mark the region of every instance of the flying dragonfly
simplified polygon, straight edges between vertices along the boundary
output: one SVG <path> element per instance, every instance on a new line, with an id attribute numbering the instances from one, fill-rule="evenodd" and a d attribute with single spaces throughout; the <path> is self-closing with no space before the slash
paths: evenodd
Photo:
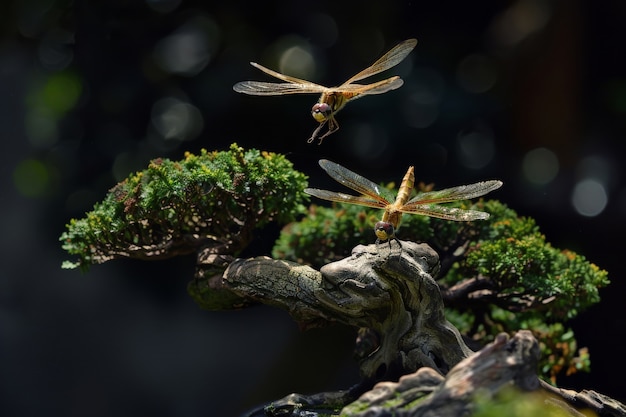
<path id="1" fill-rule="evenodd" d="M 408 39 L 395 46 L 370 66 L 353 76 L 342 84 L 336 87 L 326 87 L 274 71 L 254 62 L 250 62 L 251 65 L 269 75 L 286 82 L 278 83 L 254 81 L 245 81 L 237 83 L 233 87 L 234 91 L 246 94 L 264 96 L 317 93 L 321 95 L 318 101 L 312 108 L 311 113 L 313 118 L 320 124 L 315 130 L 307 142 L 311 144 L 317 137 L 320 145 L 324 138 L 337 131 L 340 127 L 334 116 L 350 101 L 367 95 L 382 94 L 403 86 L 403 80 L 398 76 L 394 76 L 387 79 L 369 84 L 356 84 L 355 82 L 365 79 L 398 65 L 413 50 L 417 43 L 417 39 Z M 320 136 L 318 136 L 325 125 L 328 125 L 328 131 Z"/>
<path id="2" fill-rule="evenodd" d="M 490 214 L 485 212 L 474 210 L 468 210 L 443 206 L 438 204 L 476 198 L 486 194 L 501 187 L 503 183 L 498 180 L 490 180 L 467 185 L 463 185 L 436 191 L 430 191 L 419 193 L 414 197 L 410 198 L 414 183 L 414 166 L 409 167 L 403 179 L 395 200 L 388 194 L 388 190 L 334 162 L 323 159 L 318 164 L 335 180 L 362 195 L 356 196 L 342 193 L 310 188 L 303 190 L 308 194 L 322 199 L 336 202 L 353 204 L 385 210 L 381 220 L 375 224 L 374 231 L 377 237 L 377 243 L 396 239 L 395 232 L 399 227 L 402 214 L 407 213 L 416 214 L 455 221 L 464 221 L 483 220 L 489 218 Z"/>

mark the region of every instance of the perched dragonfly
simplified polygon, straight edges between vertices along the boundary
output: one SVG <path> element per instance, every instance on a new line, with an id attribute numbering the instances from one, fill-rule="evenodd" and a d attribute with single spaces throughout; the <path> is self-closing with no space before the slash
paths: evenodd
<path id="1" fill-rule="evenodd" d="M 323 139 L 339 129 L 339 125 L 334 115 L 339 111 L 350 101 L 367 95 L 380 94 L 399 88 L 403 85 L 403 81 L 400 77 L 395 76 L 370 84 L 356 84 L 355 82 L 372 76 L 398 65 L 413 50 L 417 43 L 417 39 L 409 39 L 400 43 L 385 54 L 370 66 L 352 77 L 339 86 L 330 88 L 313 83 L 309 81 L 279 73 L 254 62 L 249 63 L 269 75 L 286 82 L 278 83 L 254 81 L 245 81 L 234 84 L 233 89 L 237 92 L 252 95 L 267 96 L 293 94 L 302 94 L 317 93 L 321 95 L 318 101 L 312 108 L 311 113 L 314 119 L 320 124 L 309 139 L 308 144 L 319 138 L 320 145 Z M 321 130 L 328 123 L 328 131 L 322 135 L 318 137 Z"/>
<path id="2" fill-rule="evenodd" d="M 414 166 L 409 167 L 403 179 L 395 200 L 389 195 L 388 190 L 334 162 L 323 159 L 318 164 L 334 179 L 362 195 L 356 196 L 342 193 L 310 188 L 303 190 L 308 194 L 326 200 L 343 203 L 347 203 L 376 208 L 384 210 L 383 219 L 375 224 L 374 231 L 377 237 L 377 243 L 395 239 L 395 231 L 399 227 L 402 214 L 409 213 L 422 215 L 455 221 L 464 221 L 483 220 L 489 218 L 489 213 L 475 210 L 468 210 L 443 206 L 438 204 L 475 198 L 486 194 L 502 186 L 502 182 L 498 180 L 491 180 L 434 191 L 430 191 L 419 193 L 414 197 L 410 198 L 414 184 Z"/>

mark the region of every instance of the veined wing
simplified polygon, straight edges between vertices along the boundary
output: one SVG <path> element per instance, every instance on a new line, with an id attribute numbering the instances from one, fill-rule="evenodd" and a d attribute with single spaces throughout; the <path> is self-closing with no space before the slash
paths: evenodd
<path id="1" fill-rule="evenodd" d="M 321 93 L 325 91 L 320 89 L 325 87 L 318 86 L 315 84 L 277 83 L 253 81 L 244 81 L 236 83 L 233 87 L 233 90 L 237 92 L 252 95 L 267 96 L 293 94 Z"/>
<path id="2" fill-rule="evenodd" d="M 397 45 L 385 54 L 369 67 L 358 73 L 346 81 L 343 85 L 349 84 L 356 81 L 364 79 L 384 71 L 400 63 L 413 50 L 417 43 L 417 39 L 408 39 Z"/>
<path id="3" fill-rule="evenodd" d="M 418 214 L 442 219 L 456 221 L 463 221 L 484 220 L 489 218 L 490 214 L 485 212 L 474 210 L 466 210 L 457 208 L 435 205 L 437 204 L 421 204 L 419 205 L 415 204 L 409 207 L 404 206 L 399 209 L 400 212 L 407 213 Z"/>
<path id="4" fill-rule="evenodd" d="M 254 81 L 245 81 L 237 83 L 233 86 L 233 90 L 240 93 L 255 95 L 274 95 L 297 94 L 303 94 L 314 93 L 318 94 L 329 91 L 329 88 L 305 80 L 279 73 L 254 62 L 251 62 L 251 65 L 276 78 L 286 81 L 286 83 L 277 83 Z"/>
<path id="5" fill-rule="evenodd" d="M 319 165 L 334 179 L 345 186 L 363 195 L 370 197 L 375 200 L 384 201 L 384 206 L 390 204 L 390 201 L 393 200 L 385 188 L 355 173 L 340 165 L 328 160 L 323 159 L 319 161 Z"/>
<path id="6" fill-rule="evenodd" d="M 330 90 L 340 93 L 345 93 L 358 94 L 352 98 L 355 98 L 366 95 L 382 94 L 392 90 L 397 89 L 403 85 L 404 81 L 397 76 L 396 76 L 374 83 L 365 85 L 361 84 L 351 84 L 339 86 L 335 88 L 331 88 Z"/>
<path id="7" fill-rule="evenodd" d="M 410 210 L 414 206 L 418 206 L 450 202 L 475 198 L 486 194 L 501 187 L 503 182 L 497 180 L 490 180 L 472 184 L 459 186 L 436 191 L 432 191 L 420 193 L 406 203 L 400 211 Z"/>
<path id="8" fill-rule="evenodd" d="M 342 193 L 310 188 L 307 188 L 303 191 L 308 194 L 325 200 L 343 203 L 353 204 L 380 209 L 384 209 L 388 204 L 384 199 L 374 199 L 364 196 L 355 196 Z"/>
<path id="9" fill-rule="evenodd" d="M 309 81 L 290 76 L 277 72 L 254 62 L 250 62 L 251 65 L 269 75 L 287 82 L 296 84 L 309 85 L 312 87 L 320 89 L 319 92 L 326 90 L 327 88 L 323 86 L 313 83 Z"/>

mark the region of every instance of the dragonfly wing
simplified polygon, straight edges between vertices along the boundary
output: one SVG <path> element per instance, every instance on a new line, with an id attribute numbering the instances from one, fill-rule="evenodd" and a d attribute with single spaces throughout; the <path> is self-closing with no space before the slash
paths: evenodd
<path id="1" fill-rule="evenodd" d="M 355 173 L 340 165 L 328 160 L 323 159 L 319 161 L 319 165 L 334 179 L 345 186 L 363 195 L 371 197 L 373 199 L 384 202 L 384 206 L 388 205 L 393 198 L 390 196 L 388 191 L 383 187 Z"/>
<path id="2" fill-rule="evenodd" d="M 403 85 L 404 81 L 397 76 L 395 76 L 369 85 L 355 84 L 351 84 L 335 88 L 332 90 L 341 93 L 356 94 L 349 99 L 351 100 L 368 95 L 382 94 L 392 90 L 397 89 Z"/>
<path id="3" fill-rule="evenodd" d="M 437 203 L 443 203 L 471 199 L 484 195 L 501 187 L 503 183 L 498 180 L 490 180 L 472 184 L 459 186 L 436 191 L 432 191 L 420 193 L 405 204 L 405 207 L 418 206 Z"/>
<path id="4" fill-rule="evenodd" d="M 381 208 L 385 208 L 386 204 L 379 200 L 375 200 L 362 196 L 355 196 L 342 193 L 310 188 L 307 188 L 303 191 L 308 194 L 325 200 L 343 203 L 347 203 L 381 209 Z"/>
<path id="5" fill-rule="evenodd" d="M 434 204 L 423 204 L 419 205 L 413 205 L 409 207 L 405 205 L 398 210 L 405 213 L 419 214 L 442 219 L 456 221 L 463 221 L 484 220 L 489 218 L 490 214 L 485 212 L 474 210 L 467 210 L 456 208 L 436 205 Z"/>
<path id="6" fill-rule="evenodd" d="M 345 85 L 360 80 L 364 79 L 384 71 L 400 63 L 413 50 L 417 43 L 417 39 L 408 39 L 397 45 L 381 57 L 375 63 L 352 77 L 343 84 Z"/>
<path id="7" fill-rule="evenodd" d="M 277 95 L 296 94 L 319 93 L 324 92 L 314 84 L 277 83 L 253 81 L 244 81 L 236 83 L 233 87 L 233 90 L 237 92 L 251 95 L 270 96 Z"/>
<path id="8" fill-rule="evenodd" d="M 324 91 L 328 89 L 323 86 L 313 83 L 309 81 L 286 75 L 272 70 L 259 64 L 254 62 L 250 62 L 251 65 L 269 75 L 287 82 L 295 84 L 308 85 L 314 88 L 318 88 L 317 92 L 318 91 Z"/>

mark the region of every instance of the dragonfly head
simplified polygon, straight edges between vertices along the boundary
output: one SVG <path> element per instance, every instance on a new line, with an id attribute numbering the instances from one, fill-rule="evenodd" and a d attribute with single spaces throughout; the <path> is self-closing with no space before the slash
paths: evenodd
<path id="1" fill-rule="evenodd" d="M 374 231 L 379 241 L 383 242 L 393 238 L 394 236 L 394 226 L 388 222 L 380 221 L 375 224 Z"/>
<path id="2" fill-rule="evenodd" d="M 321 123 L 327 120 L 330 115 L 331 117 L 332 111 L 332 107 L 327 103 L 323 102 L 321 103 L 316 103 L 312 108 L 311 112 L 312 116 L 317 122 Z"/>

